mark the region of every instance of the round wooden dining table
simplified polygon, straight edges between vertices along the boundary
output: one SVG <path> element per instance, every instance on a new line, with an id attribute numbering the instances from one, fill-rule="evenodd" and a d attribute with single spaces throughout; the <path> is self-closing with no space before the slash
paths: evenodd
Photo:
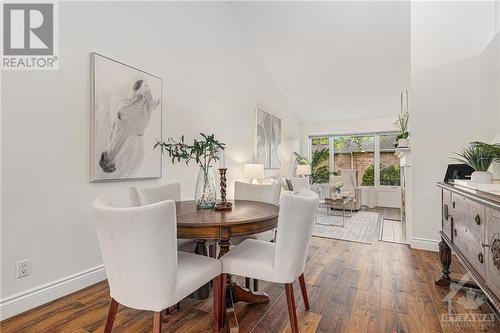
<path id="1" fill-rule="evenodd" d="M 207 255 L 206 246 L 206 240 L 216 240 L 220 248 L 219 258 L 230 250 L 231 242 L 231 237 L 255 234 L 274 229 L 278 223 L 279 207 L 272 204 L 254 201 L 236 200 L 232 202 L 232 210 L 198 209 L 194 201 L 184 201 L 176 202 L 177 220 L 177 237 L 183 239 L 196 239 L 196 246 L 195 253 L 202 255 Z M 231 332 L 238 332 L 238 324 L 234 309 L 234 303 L 241 301 L 253 304 L 258 303 L 264 303 L 269 301 L 269 296 L 262 292 L 252 291 L 237 284 L 233 280 L 231 274 L 226 274 L 226 313 Z M 198 291 L 201 298 L 208 297 L 209 289 L 207 285 Z"/>

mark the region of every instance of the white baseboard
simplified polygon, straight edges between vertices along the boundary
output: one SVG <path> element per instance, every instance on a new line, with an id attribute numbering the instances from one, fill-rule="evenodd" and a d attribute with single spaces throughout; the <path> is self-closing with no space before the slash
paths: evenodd
<path id="1" fill-rule="evenodd" d="M 439 248 L 438 247 L 439 240 L 428 239 L 415 237 L 411 237 L 411 241 L 410 244 L 411 248 L 430 251 L 437 252 L 438 252 Z"/>
<path id="2" fill-rule="evenodd" d="M 103 265 L 101 265 L 49 283 L 5 298 L 0 300 L 0 320 L 3 320 L 54 300 L 106 279 L 106 275 Z"/>

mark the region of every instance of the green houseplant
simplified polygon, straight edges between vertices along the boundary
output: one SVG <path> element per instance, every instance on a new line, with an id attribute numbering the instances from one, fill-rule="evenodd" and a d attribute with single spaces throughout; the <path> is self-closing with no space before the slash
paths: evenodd
<path id="1" fill-rule="evenodd" d="M 489 144 L 484 142 L 476 141 L 474 142 L 472 142 L 471 145 L 478 146 L 479 146 L 488 151 L 494 156 L 496 161 L 500 162 L 500 143 Z"/>
<path id="2" fill-rule="evenodd" d="M 398 114 L 398 118 L 394 125 L 399 131 L 399 133 L 396 139 L 397 140 L 396 147 L 409 147 L 409 119 L 408 90 L 404 89 L 401 93 L 400 113 Z"/>
<path id="3" fill-rule="evenodd" d="M 311 163 L 307 159 L 296 152 L 294 154 L 297 164 L 311 164 L 311 181 L 313 184 L 324 183 L 328 183 L 329 181 L 330 172 L 328 166 L 329 151 L 326 147 L 322 149 L 313 151 Z"/>
<path id="4" fill-rule="evenodd" d="M 408 130 L 409 122 L 409 112 L 407 111 L 403 111 L 399 113 L 398 118 L 394 125 L 399 131 L 399 135 L 395 138 L 398 140 L 397 145 L 399 147 L 408 147 L 408 142 L 409 134 Z"/>
<path id="5" fill-rule="evenodd" d="M 225 144 L 214 138 L 214 134 L 208 135 L 201 133 L 202 139 L 194 139 L 191 145 L 185 144 L 183 135 L 178 141 L 172 138 L 168 138 L 167 141 L 157 141 L 154 148 L 160 147 L 163 153 L 167 153 L 173 163 L 183 161 L 188 165 L 190 161 L 194 160 L 198 164 L 200 168 L 196 185 L 195 194 L 195 200 L 198 208 L 212 208 L 215 206 L 217 193 L 216 189 L 215 178 L 213 171 L 212 164 L 218 160 L 220 154 L 225 148 Z"/>
<path id="6" fill-rule="evenodd" d="M 471 176 L 471 181 L 475 183 L 493 183 L 493 175 L 488 170 L 494 161 L 500 159 L 500 146 L 497 144 L 487 144 L 483 142 L 472 142 L 470 145 L 464 148 L 458 153 L 455 154 L 459 156 L 453 159 L 466 164 L 475 170 Z"/>

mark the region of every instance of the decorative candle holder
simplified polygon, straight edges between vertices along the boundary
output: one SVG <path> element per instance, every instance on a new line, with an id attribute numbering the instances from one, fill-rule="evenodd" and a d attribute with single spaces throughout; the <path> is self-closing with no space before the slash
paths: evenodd
<path id="1" fill-rule="evenodd" d="M 232 208 L 232 203 L 227 201 L 226 198 L 226 185 L 227 187 L 226 180 L 226 174 L 227 168 L 219 168 L 220 178 L 220 185 L 221 199 L 219 203 L 215 205 L 215 210 L 231 210 Z"/>

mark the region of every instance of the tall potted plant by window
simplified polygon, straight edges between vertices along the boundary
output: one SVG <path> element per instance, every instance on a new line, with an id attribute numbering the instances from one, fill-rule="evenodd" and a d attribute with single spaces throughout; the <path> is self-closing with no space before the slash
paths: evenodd
<path id="1" fill-rule="evenodd" d="M 324 149 L 313 151 L 312 157 L 312 161 L 310 163 L 307 159 L 296 152 L 294 152 L 295 159 L 297 164 L 305 165 L 309 164 L 311 167 L 311 180 L 313 184 L 328 183 L 330 174 L 327 163 L 328 159 L 329 152 L 327 148 Z"/>
<path id="2" fill-rule="evenodd" d="M 200 167 L 195 190 L 195 200 L 198 208 L 213 208 L 216 203 L 216 195 L 217 197 L 216 187 L 212 164 L 218 160 L 220 152 L 225 149 L 225 144 L 214 138 L 214 134 L 208 135 L 201 133 L 202 139 L 200 140 L 194 139 L 193 144 L 189 145 L 184 142 L 184 135 L 178 141 L 170 137 L 166 142 L 158 141 L 153 148 L 160 147 L 162 150 L 162 154 L 166 152 L 171 159 L 172 163 L 179 162 L 183 159 L 187 166 L 191 160 L 194 160 Z"/>

